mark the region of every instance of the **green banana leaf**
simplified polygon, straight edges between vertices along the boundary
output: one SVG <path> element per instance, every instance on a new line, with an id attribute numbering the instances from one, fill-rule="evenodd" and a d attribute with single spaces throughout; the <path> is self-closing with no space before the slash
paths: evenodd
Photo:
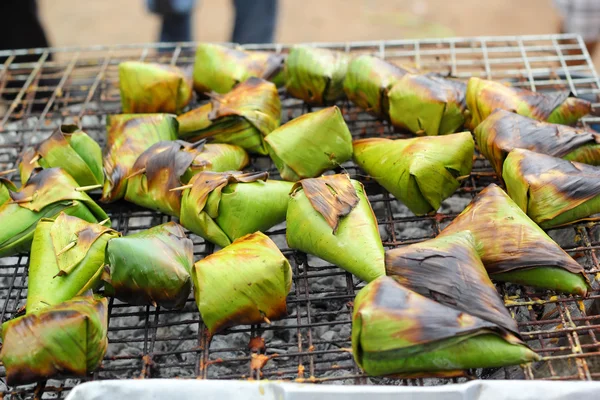
<path id="1" fill-rule="evenodd" d="M 122 113 L 180 113 L 183 109 L 192 99 L 192 79 L 176 66 L 134 61 L 128 61 L 119 63 L 119 84 L 122 108 Z"/>
<path id="2" fill-rule="evenodd" d="M 600 135 L 587 130 L 556 124 L 551 124 L 526 117 L 501 109 L 497 109 L 484 120 L 474 131 L 475 137 L 481 153 L 490 161 L 498 177 L 501 178 L 503 164 L 508 154 L 513 150 L 519 148 L 531 150 L 540 153 L 593 165 L 600 165 Z"/>
<path id="3" fill-rule="evenodd" d="M 444 236 L 463 231 L 470 231 L 475 239 L 481 259 L 491 278 L 500 281 L 505 281 L 568 293 L 586 295 L 590 284 L 582 266 L 561 249 L 536 223 L 530 219 L 508 195 L 495 184 L 491 184 L 479 193 L 460 215 L 455 218 L 439 235 Z"/>
<path id="4" fill-rule="evenodd" d="M 337 167 L 352 157 L 352 136 L 338 107 L 334 106 L 315 112 L 305 114 L 283 125 L 274 131 L 265 138 L 270 156 L 278 169 L 282 178 L 289 181 L 297 181 L 301 179 L 316 177 L 326 171 Z"/>
<path id="5" fill-rule="evenodd" d="M 515 149 L 508 156 L 505 162 L 503 175 L 509 195 L 522 210 L 535 222 L 545 229 L 562 225 L 583 219 L 593 214 L 600 213 L 600 168 L 566 160 L 522 149 Z"/>
<path id="6" fill-rule="evenodd" d="M 460 185 L 460 178 L 471 174 L 474 149 L 474 142 L 469 131 L 455 134 L 435 137 L 424 137 L 394 140 L 379 138 L 368 138 L 354 141 L 354 159 L 357 165 L 408 207 L 415 215 L 422 215 L 437 211 L 444 200 L 453 194 Z"/>
<path id="7" fill-rule="evenodd" d="M 347 73 L 344 82 L 344 91 L 348 99 L 361 108 L 381 118 L 387 118 L 389 115 L 389 104 L 388 93 L 392 86 L 403 76 L 409 72 L 408 70 L 387 62 L 379 58 L 368 55 L 362 55 L 355 58 L 349 63 Z"/>
<path id="8" fill-rule="evenodd" d="M 268 154 L 263 138 L 279 126 L 281 113 L 281 104 L 277 89 L 273 83 L 257 78 L 249 78 L 225 95 L 212 95 L 212 101 L 200 107 L 181 115 L 177 118 L 179 123 L 179 137 L 186 140 L 198 140 L 206 138 L 219 143 L 228 143 L 238 145 L 250 152 L 264 155 Z"/>
<path id="9" fill-rule="evenodd" d="M 11 190 L 13 192 L 17 190 L 16 186 L 9 180 L 5 178 L 0 177 L 0 206 L 1 206 L 8 201 L 11 200 L 10 194 Z"/>
<path id="10" fill-rule="evenodd" d="M 268 180 L 268 172 L 255 172 L 251 173 L 233 172 L 220 173 L 210 172 L 201 172 L 192 178 L 186 189 L 183 193 L 180 220 L 183 226 L 202 237 L 222 247 L 230 245 L 234 240 L 251 233 L 258 231 L 265 231 L 281 222 L 285 221 L 288 203 L 289 193 L 293 186 L 292 182 Z"/>
<path id="11" fill-rule="evenodd" d="M 286 236 L 289 247 L 314 255 L 334 264 L 367 282 L 385 274 L 384 253 L 376 219 L 361 183 L 350 179 L 347 175 L 338 174 L 312 179 L 305 179 L 295 184 L 288 207 Z"/>
<path id="12" fill-rule="evenodd" d="M 271 239 L 262 233 L 257 232 L 237 239 L 229 246 L 202 259 L 195 264 L 192 273 L 196 303 L 204 323 L 212 335 L 226 328 L 238 325 L 256 324 L 281 318 L 287 315 L 286 297 L 292 286 L 292 270 L 288 261 Z"/>
<path id="13" fill-rule="evenodd" d="M 119 236 L 119 233 L 105 226 L 88 222 L 61 212 L 55 220 L 43 219 L 39 222 L 35 230 L 31 251 L 28 278 L 28 286 L 26 310 L 28 314 L 49 306 L 57 305 L 98 287 L 105 262 L 105 251 L 108 241 Z"/>
<path id="14" fill-rule="evenodd" d="M 101 201 L 107 203 L 123 198 L 126 192 L 127 178 L 133 172 L 132 167 L 139 156 L 152 145 L 159 142 L 177 139 L 178 124 L 174 115 L 166 114 L 121 114 L 117 115 L 108 115 L 107 120 L 107 143 L 104 152 L 104 170 L 106 177 L 104 184 Z"/>
<path id="15" fill-rule="evenodd" d="M 298 45 L 291 48 L 285 63 L 285 75 L 287 92 L 292 96 L 303 100 L 312 105 L 325 105 L 330 104 L 344 97 L 344 82 L 350 58 L 347 54 L 322 48 L 316 48 L 302 45 Z"/>
<path id="16" fill-rule="evenodd" d="M 462 82 L 443 78 L 439 76 L 429 74 L 425 75 L 409 73 L 400 78 L 391 88 L 388 94 L 389 100 L 389 114 L 392 125 L 409 130 L 418 135 L 436 136 L 454 133 L 465 125 L 465 112 L 466 108 L 465 99 L 466 85 Z"/>
<path id="17" fill-rule="evenodd" d="M 573 125 L 582 117 L 590 113 L 591 109 L 591 103 L 585 100 L 574 97 L 567 91 L 551 93 L 542 93 L 534 92 L 524 89 L 506 86 L 504 83 L 472 77 L 467 83 L 466 102 L 472 117 L 468 126 L 472 131 L 496 109 L 502 109 L 514 112 L 518 114 L 538 120 L 556 124 Z"/>
<path id="18" fill-rule="evenodd" d="M 30 250 L 35 228 L 42 218 L 53 218 L 63 211 L 68 214 L 93 223 L 102 221 L 106 226 L 110 226 L 108 216 L 84 191 L 80 190 L 78 185 L 70 175 L 58 168 L 52 168 L 39 171 L 29 179 L 26 185 L 16 192 L 10 192 L 11 201 L 4 203 L 0 208 L 0 257 L 9 256 Z"/>
<path id="19" fill-rule="evenodd" d="M 477 250 L 475 240 L 469 230 L 386 251 L 386 273 L 406 288 L 444 305 L 493 323 L 520 338 L 516 321 L 511 317 L 482 263 Z"/>
<path id="20" fill-rule="evenodd" d="M 516 336 L 498 325 L 470 314 L 439 303 L 410 290 L 389 277 L 383 276 L 370 283 L 361 290 L 355 298 L 352 325 L 352 348 L 355 361 L 368 375 L 377 376 L 393 374 L 406 377 L 429 376 L 473 368 L 498 367 L 528 363 L 539 360 L 539 356 L 531 350 Z"/>
<path id="21" fill-rule="evenodd" d="M 91 297 L 78 297 L 60 304 L 46 308 L 6 322 L 2 326 L 2 346 L 0 357 L 6 369 L 6 383 L 10 386 L 14 386 L 41 381 L 61 375 L 70 375 L 85 376 L 100 366 L 107 349 L 108 311 L 108 302 L 105 298 Z"/>
<path id="22" fill-rule="evenodd" d="M 242 148 L 236 146 L 223 144 L 204 145 L 203 141 L 192 144 L 181 141 L 163 141 L 155 144 L 141 154 L 132 168 L 133 172 L 128 178 L 125 200 L 147 208 L 157 210 L 169 215 L 179 217 L 181 205 L 181 192 L 172 190 L 188 182 L 193 175 L 201 171 L 209 170 L 225 171 L 243 169 L 249 162 L 248 156 Z"/>
<path id="23" fill-rule="evenodd" d="M 98 143 L 75 125 L 62 125 L 46 139 L 37 145 L 35 149 L 30 149 L 24 153 L 23 158 L 19 166 L 21 181 L 26 183 L 36 168 L 61 168 L 75 179 L 79 185 L 86 186 L 104 184 L 104 176 L 102 168 L 102 151 Z"/>
<path id="24" fill-rule="evenodd" d="M 150 304 L 170 309 L 178 309 L 183 307 L 189 295 L 192 286 L 190 274 L 193 263 L 193 242 L 187 238 L 181 226 L 173 222 L 169 222 L 131 235 L 110 240 L 106 250 L 108 266 L 102 275 L 102 279 L 105 283 L 105 293 L 130 304 L 139 305 L 145 305 Z"/>
<path id="25" fill-rule="evenodd" d="M 231 48 L 214 44 L 202 43 L 197 48 L 193 74 L 194 89 L 198 92 L 204 93 L 213 91 L 219 93 L 227 93 L 237 84 L 243 82 L 252 77 L 256 77 L 272 81 L 280 87 L 283 83 L 283 67 L 284 59 L 282 55 L 268 52 L 256 51 L 245 51 L 240 48 Z"/>

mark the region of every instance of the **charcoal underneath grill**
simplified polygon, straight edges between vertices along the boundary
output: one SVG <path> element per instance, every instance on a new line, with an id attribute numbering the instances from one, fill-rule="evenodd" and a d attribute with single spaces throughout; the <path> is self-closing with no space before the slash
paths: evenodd
<path id="1" fill-rule="evenodd" d="M 95 379 L 126 378 L 277 379 L 323 383 L 407 385 L 434 385 L 476 378 L 506 379 L 588 380 L 600 378 L 600 319 L 598 301 L 600 294 L 597 284 L 587 300 L 513 285 L 497 285 L 528 344 L 544 358 L 533 366 L 465 371 L 463 378 L 407 380 L 365 377 L 352 361 L 350 338 L 352 303 L 356 293 L 364 285 L 349 274 L 317 258 L 289 249 L 285 239 L 285 223 L 270 230 L 268 234 L 290 260 L 294 275 L 292 290 L 288 299 L 288 317 L 268 325 L 240 326 L 226 330 L 208 341 L 207 333 L 191 296 L 183 310 L 171 311 L 153 307 L 131 306 L 115 300 L 110 302 L 109 347 L 101 368 L 86 379 L 63 378 L 25 387 L 8 387 L 0 382 L 0 391 L 18 398 L 36 395 L 46 398 L 62 398 L 78 382 Z M 172 52 L 156 52 L 155 45 L 33 51 L 39 61 L 28 64 L 13 64 L 10 52 L 0 52 L 9 58 L 0 69 L 0 95 L 9 99 L 0 104 L 0 170 L 15 168 L 20 152 L 46 136 L 61 123 L 76 122 L 88 133 L 103 143 L 105 135 L 105 116 L 120 110 L 116 65 L 123 60 L 142 60 L 192 66 L 195 46 L 179 46 Z M 595 102 L 600 83 L 579 38 L 567 35 L 330 44 L 325 46 L 355 54 L 372 53 L 394 62 L 465 79 L 472 76 L 509 81 L 520 87 L 546 91 L 565 89 Z M 478 155 L 471 175 L 454 195 L 445 201 L 436 215 L 416 217 L 351 162 L 342 165 L 337 172 L 345 172 L 364 184 L 378 221 L 381 237 L 387 249 L 433 238 L 489 183 L 498 182 L 488 162 Z M 600 272 L 596 251 L 600 248 L 600 226 L 594 220 L 550 231 L 550 235 L 593 276 Z M 27 291 L 27 256 L 0 258 L 0 318 L 5 321 L 13 317 L 25 303 Z M 167 216 L 118 201 L 106 207 L 115 229 L 128 234 L 171 220 Z M 344 101 L 339 103 L 354 137 L 408 137 Z M 282 92 L 283 122 L 314 109 Z M 215 246 L 192 234 L 197 260 L 215 251 Z M 251 169 L 268 170 L 275 179 L 280 177 L 268 158 L 260 157 L 252 159 Z M 599 118 L 589 116 L 582 123 L 593 128 Z M 258 48 L 286 52 L 285 46 L 273 45 Z M 45 62 L 51 52 L 55 61 Z"/>

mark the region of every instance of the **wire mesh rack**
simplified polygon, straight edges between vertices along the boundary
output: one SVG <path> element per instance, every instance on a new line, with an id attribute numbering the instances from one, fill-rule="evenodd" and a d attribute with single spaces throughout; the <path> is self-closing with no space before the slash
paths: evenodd
<path id="1" fill-rule="evenodd" d="M 17 398 L 63 398 L 74 385 L 85 380 L 119 378 L 277 379 L 321 383 L 413 385 L 436 385 L 476 378 L 509 379 L 588 380 L 600 378 L 600 294 L 597 281 L 586 299 L 506 284 L 496 286 L 517 323 L 525 341 L 543 357 L 541 362 L 526 366 L 465 371 L 462 377 L 447 379 L 414 379 L 372 378 L 364 376 L 353 362 L 350 347 L 352 301 L 363 283 L 335 266 L 286 247 L 284 223 L 267 232 L 290 260 L 294 272 L 293 285 L 288 301 L 288 317 L 268 325 L 237 326 L 209 339 L 192 297 L 182 310 L 172 311 L 150 306 L 133 306 L 110 300 L 109 348 L 101 367 L 88 378 L 65 377 L 30 386 L 8 387 L 0 381 L 0 393 Z M 15 169 L 22 151 L 47 136 L 63 122 L 76 123 L 102 143 L 105 135 L 105 115 L 120 112 L 117 65 L 124 60 L 141 60 L 168 63 L 188 68 L 193 64 L 195 48 L 194 43 L 164 44 L 0 51 L 0 170 Z M 355 54 L 370 53 L 398 64 L 465 79 L 474 76 L 509 82 L 513 85 L 539 91 L 566 89 L 597 104 L 600 82 L 581 38 L 571 35 L 492 37 L 314 44 Z M 486 186 L 497 181 L 488 162 L 477 154 L 472 174 L 452 197 L 446 200 L 437 214 L 417 218 L 352 163 L 345 163 L 340 169 L 363 182 L 377 218 L 384 246 L 392 248 L 433 238 Z M 600 225 L 589 221 L 548 232 L 594 279 L 599 272 Z M 24 255 L 0 259 L 0 320 L 9 320 L 24 306 L 27 292 L 28 257 Z M 169 217 L 119 201 L 106 207 L 115 229 L 127 234 L 169 221 Z M 407 136 L 342 100 L 339 104 L 354 137 L 378 136 L 395 138 Z M 282 123 L 312 109 L 282 93 Z M 195 247 L 195 261 L 215 251 L 215 246 L 191 234 Z M 267 158 L 253 158 L 252 169 L 268 169 L 276 180 L 279 174 Z M 287 52 L 287 45 L 252 45 L 245 48 Z M 592 115 L 581 122 L 592 129 L 600 119 Z M 0 366 L 0 379 L 6 374 Z"/>

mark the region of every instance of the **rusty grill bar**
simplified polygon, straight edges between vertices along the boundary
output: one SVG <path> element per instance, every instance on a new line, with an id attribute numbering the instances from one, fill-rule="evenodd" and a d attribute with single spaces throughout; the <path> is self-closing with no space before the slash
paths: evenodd
<path id="1" fill-rule="evenodd" d="M 530 290 L 516 285 L 497 285 L 524 338 L 544 359 L 532 366 L 468 371 L 463 378 L 407 380 L 365 377 L 352 361 L 350 337 L 352 301 L 363 284 L 339 268 L 285 247 L 285 225 L 277 226 L 268 232 L 289 259 L 294 271 L 293 287 L 288 299 L 288 317 L 271 325 L 238 326 L 215 336 L 210 344 L 192 297 L 180 311 L 123 304 L 117 300 L 110 301 L 109 348 L 101 368 L 86 379 L 65 378 L 36 385 L 9 387 L 0 381 L 0 392 L 18 397 L 63 398 L 75 384 L 90 379 L 196 377 L 203 379 L 273 379 L 354 384 L 433 385 L 475 378 L 513 378 L 563 380 L 600 379 L 600 291 L 597 281 L 588 299 Z M 19 156 L 25 148 L 40 141 L 61 123 L 74 122 L 101 142 L 105 139 L 105 115 L 120 112 L 117 65 L 124 60 L 156 61 L 190 68 L 194 61 L 194 43 L 184 43 L 172 46 L 161 44 L 42 49 L 0 52 L 0 140 L 0 171 L 16 168 Z M 349 43 L 320 43 L 316 45 L 357 54 L 370 53 L 400 64 L 466 79 L 471 76 L 507 81 L 517 86 L 540 91 L 566 89 L 599 105 L 600 82 L 581 38 L 571 35 L 465 38 Z M 386 249 L 434 238 L 482 188 L 497 180 L 487 162 L 478 154 L 472 174 L 434 216 L 416 217 L 349 161 L 340 168 L 364 183 L 379 224 Z M 592 220 L 548 232 L 594 277 L 599 274 L 600 224 Z M 26 303 L 28 258 L 22 256 L 0 259 L 0 320 L 7 321 Z M 115 229 L 127 234 L 165 222 L 171 218 L 121 202 L 106 206 Z M 354 137 L 401 137 L 406 136 L 345 102 L 339 103 Z M 310 110 L 308 106 L 282 93 L 282 123 Z M 215 250 L 214 246 L 193 235 L 196 261 Z M 268 169 L 276 179 L 279 174 L 267 158 L 253 158 L 252 168 Z M 251 349 L 247 343 L 256 335 L 265 338 L 265 349 Z M 247 46 L 247 48 L 286 52 L 286 45 Z M 589 116 L 582 124 L 594 128 L 600 118 Z M 6 373 L 0 366 L 0 378 Z"/>

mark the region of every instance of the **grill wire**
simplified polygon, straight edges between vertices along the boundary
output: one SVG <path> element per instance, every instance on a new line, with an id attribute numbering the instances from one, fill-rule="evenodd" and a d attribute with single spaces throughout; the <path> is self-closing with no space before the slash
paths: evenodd
<path id="1" fill-rule="evenodd" d="M 18 398 L 64 398 L 72 387 L 85 380 L 125 378 L 276 379 L 327 383 L 409 385 L 437 385 L 477 378 L 506 379 L 590 380 L 600 378 L 600 293 L 598 281 L 587 299 L 505 284 L 497 286 L 527 343 L 543 357 L 542 361 L 526 367 L 468 370 L 463 377 L 448 379 L 411 379 L 371 378 L 364 376 L 352 361 L 350 336 L 352 301 L 363 284 L 337 267 L 286 247 L 284 223 L 267 232 L 291 262 L 294 278 L 288 301 L 288 317 L 268 325 L 237 326 L 215 336 L 210 343 L 191 295 L 183 310 L 172 311 L 150 306 L 130 306 L 117 300 L 110 300 L 109 349 L 100 369 L 85 379 L 65 377 L 34 385 L 6 387 L 4 367 L 0 367 L 0 393 Z M 21 151 L 48 136 L 60 123 L 75 122 L 103 144 L 105 133 L 105 115 L 120 112 L 117 65 L 124 60 L 154 61 L 192 68 L 195 47 L 192 42 L 170 47 L 162 44 L 6 51 L 0 53 L 6 59 L 0 70 L 0 171 L 16 168 Z M 370 53 L 396 63 L 465 79 L 472 76 L 511 82 L 515 86 L 541 91 L 566 89 L 597 104 L 600 82 L 581 38 L 573 35 L 535 36 L 436 39 L 316 45 L 357 54 Z M 498 182 L 488 162 L 477 153 L 472 174 L 434 216 L 416 217 L 349 161 L 338 169 L 363 182 L 376 215 L 385 248 L 392 248 L 433 238 L 489 183 Z M 593 219 L 548 232 L 594 278 L 600 271 L 597 252 L 600 247 L 600 226 Z M 0 259 L 0 320 L 9 320 L 26 304 L 28 260 L 26 255 Z M 105 206 L 115 228 L 126 235 L 168 221 L 172 218 L 122 202 Z M 344 101 L 339 104 L 354 137 L 408 137 Z M 314 109 L 282 93 L 282 123 Z M 215 246 L 192 234 L 195 247 L 195 261 L 215 251 Z M 268 158 L 252 158 L 253 169 L 269 169 L 272 179 L 280 177 Z M 252 45 L 245 48 L 286 52 L 286 45 Z M 265 346 L 249 346 L 250 339 L 259 336 L 265 339 Z M 590 116 L 582 121 L 588 127 L 600 122 L 600 118 Z M 20 62 L 18 57 L 27 54 L 34 62 Z M 18 172 L 9 177 L 18 181 Z"/>

